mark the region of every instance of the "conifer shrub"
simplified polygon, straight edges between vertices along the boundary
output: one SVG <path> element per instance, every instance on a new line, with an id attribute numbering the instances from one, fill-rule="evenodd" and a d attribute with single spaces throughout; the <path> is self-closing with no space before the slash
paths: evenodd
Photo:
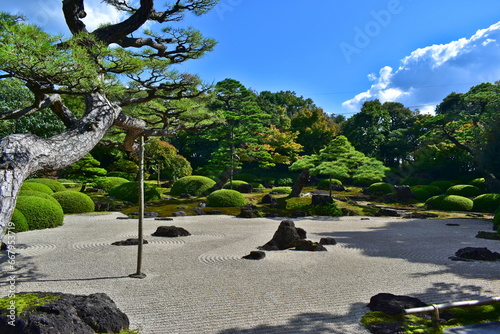
<path id="1" fill-rule="evenodd" d="M 367 190 L 367 193 L 375 195 L 383 195 L 387 194 L 392 193 L 394 192 L 394 188 L 391 184 L 384 182 L 378 182 L 370 185 Z"/>
<path id="2" fill-rule="evenodd" d="M 63 224 L 64 217 L 64 213 L 60 205 L 58 205 L 47 199 L 34 196 L 18 196 L 16 207 L 24 216 L 27 220 L 28 226 L 30 230 L 56 227 Z"/>
<path id="3" fill-rule="evenodd" d="M 124 183 L 120 184 L 110 189 L 108 193 L 111 196 L 117 199 L 129 202 L 136 204 L 139 200 L 139 182 L 135 181 L 131 181 Z M 159 191 L 152 185 L 144 183 L 144 201 L 146 202 L 160 199 L 161 195 Z"/>
<path id="4" fill-rule="evenodd" d="M 291 178 L 287 177 L 281 177 L 276 180 L 276 185 L 279 186 L 292 186 L 294 182 L 295 181 Z"/>
<path id="5" fill-rule="evenodd" d="M 454 184 L 454 182 L 450 181 L 442 180 L 438 180 L 440 181 L 435 181 L 429 184 L 430 186 L 434 186 L 440 188 L 442 192 L 442 193 L 446 192 L 448 188 L 452 187 Z"/>
<path id="6" fill-rule="evenodd" d="M 21 185 L 21 190 L 30 190 L 42 192 L 51 195 L 53 192 L 49 186 L 39 183 L 35 182 L 24 182 L 22 186 Z"/>
<path id="7" fill-rule="evenodd" d="M 440 195 L 438 196 L 434 196 L 430 198 L 425 202 L 428 208 L 431 209 L 451 211 L 470 211 L 473 206 L 473 201 L 470 199 L 462 196 L 454 195 Z"/>
<path id="8" fill-rule="evenodd" d="M 447 189 L 448 190 L 444 193 L 447 195 L 456 195 L 466 197 L 475 197 L 481 194 L 481 193 L 480 189 L 472 185 L 466 185 L 460 184 L 462 185 L 455 185 Z"/>
<path id="9" fill-rule="evenodd" d="M 111 177 L 107 176 L 107 177 L 98 178 L 95 182 L 95 187 L 101 189 L 105 190 L 107 193 L 112 188 L 123 183 L 129 182 L 129 180 L 125 178 L 119 177 L 115 177 L 111 176 Z"/>
<path id="10" fill-rule="evenodd" d="M 183 177 L 174 182 L 170 191 L 170 194 L 174 196 L 179 196 L 182 194 L 189 194 L 193 196 L 201 196 L 206 194 L 212 189 L 216 182 L 209 178 L 204 176 L 198 176 L 189 176 Z"/>
<path id="11" fill-rule="evenodd" d="M 39 191 L 27 190 L 22 190 L 19 192 L 19 196 L 34 196 L 44 198 L 49 200 L 58 205 L 60 205 L 58 201 L 52 196 L 48 194 Z"/>
<path id="12" fill-rule="evenodd" d="M 22 213 L 21 211 L 16 208 L 13 213 L 11 219 L 11 221 L 14 225 L 12 229 L 11 230 L 15 232 L 21 232 L 29 230 L 28 222 L 26 218 Z"/>
<path id="13" fill-rule="evenodd" d="M 248 184 L 248 182 L 240 180 L 233 180 L 232 182 L 232 189 L 236 190 L 242 184 Z M 223 187 L 225 189 L 230 189 L 231 185 L 230 181 L 229 183 L 228 181 Z"/>
<path id="14" fill-rule="evenodd" d="M 240 207 L 246 205 L 247 201 L 245 197 L 239 192 L 235 190 L 221 189 L 223 190 L 218 190 L 211 193 L 207 198 L 207 206 L 212 207 Z"/>
<path id="15" fill-rule="evenodd" d="M 279 194 L 290 194 L 292 192 L 292 188 L 290 187 L 274 187 L 272 190 L 272 192 Z"/>
<path id="16" fill-rule="evenodd" d="M 317 187 L 317 189 L 324 190 L 329 190 L 330 188 L 330 180 L 328 179 L 321 179 L 318 184 Z M 331 179 L 331 184 L 334 185 L 342 185 L 342 183 L 340 180 L 336 179 Z"/>
<path id="17" fill-rule="evenodd" d="M 58 201 L 62 208 L 65 214 L 93 212 L 95 210 L 95 206 L 93 200 L 87 195 L 83 193 L 74 191 L 66 191 L 62 192 L 58 192 L 51 195 Z"/>
<path id="18" fill-rule="evenodd" d="M 492 213 L 496 211 L 500 206 L 500 194 L 496 193 L 489 193 L 487 194 L 483 194 L 476 197 L 473 202 L 474 203 L 473 210 L 479 212 L 487 212 Z"/>
<path id="19" fill-rule="evenodd" d="M 36 179 L 32 179 L 25 181 L 28 182 L 34 182 L 43 184 L 49 187 L 53 192 L 64 191 L 66 190 L 66 187 L 62 184 L 56 180 L 47 178 L 34 178 Z"/>

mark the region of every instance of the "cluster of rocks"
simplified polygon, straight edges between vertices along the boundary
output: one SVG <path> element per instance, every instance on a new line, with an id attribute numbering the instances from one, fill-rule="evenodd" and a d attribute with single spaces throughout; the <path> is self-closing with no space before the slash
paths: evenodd
<path id="1" fill-rule="evenodd" d="M 75 333 L 84 334 L 107 333 L 118 333 L 129 329 L 129 320 L 126 314 L 119 310 L 114 302 L 105 293 L 97 293 L 86 296 L 55 293 L 45 293 L 49 295 L 60 295 L 59 298 L 43 305 L 29 307 L 18 315 L 12 320 L 8 314 L 0 314 L 0 333 L 9 334 L 27 334 L 38 333 L 42 334 L 61 333 Z M 19 293 L 16 297 L 21 298 L 24 293 Z M 41 299 L 43 299 L 43 294 L 39 292 Z M 11 321 L 14 321 L 14 326 L 11 325 Z"/>
<path id="2" fill-rule="evenodd" d="M 467 247 L 460 249 L 456 252 L 454 257 L 450 257 L 451 260 L 458 261 L 500 261 L 500 253 L 496 252 L 493 252 L 487 248 L 473 247 Z"/>

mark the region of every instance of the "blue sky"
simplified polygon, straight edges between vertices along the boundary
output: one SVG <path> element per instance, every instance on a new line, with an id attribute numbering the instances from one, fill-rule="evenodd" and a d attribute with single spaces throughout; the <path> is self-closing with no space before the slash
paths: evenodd
<path id="1" fill-rule="evenodd" d="M 500 80 L 500 0 L 326 0 L 318 1 L 294 0 L 221 0 L 219 5 L 208 14 L 200 17 L 189 17 L 181 24 L 194 26 L 205 35 L 219 41 L 215 50 L 201 59 L 188 62 L 179 69 L 198 75 L 205 81 L 215 83 L 226 78 L 233 78 L 257 92 L 289 90 L 314 101 L 328 113 L 351 115 L 358 112 L 364 100 L 378 98 L 383 101 L 396 101 L 429 113 L 451 91 L 464 92 L 474 85 L 483 82 Z M 1 10 L 25 13 L 33 22 L 52 32 L 67 33 L 60 9 L 61 0 L 19 0 L 0 5 Z M 98 0 L 86 0 L 87 16 L 86 22 L 90 30 L 100 23 L 119 20 L 119 15 Z"/>

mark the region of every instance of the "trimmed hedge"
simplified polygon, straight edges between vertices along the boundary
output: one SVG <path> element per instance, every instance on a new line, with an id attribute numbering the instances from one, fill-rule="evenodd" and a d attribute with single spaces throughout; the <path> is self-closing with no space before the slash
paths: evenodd
<path id="1" fill-rule="evenodd" d="M 465 185 L 461 184 L 463 185 L 455 185 L 447 189 L 448 190 L 444 193 L 447 195 L 456 195 L 466 197 L 475 197 L 481 194 L 481 193 L 480 189 L 472 185 Z"/>
<path id="2" fill-rule="evenodd" d="M 232 188 L 235 190 L 242 184 L 248 184 L 248 182 L 240 180 L 233 180 L 232 184 Z M 223 187 L 225 189 L 230 189 L 231 184 L 229 183 L 231 182 L 227 182 Z"/>
<path id="3" fill-rule="evenodd" d="M 448 181 L 443 180 L 439 181 L 435 181 L 429 184 L 431 186 L 435 186 L 439 188 L 440 188 L 443 193 L 447 191 L 448 188 L 452 187 L 455 183 L 451 181 Z"/>
<path id="4" fill-rule="evenodd" d="M 51 195 L 53 192 L 49 186 L 39 183 L 35 182 L 24 182 L 21 187 L 21 190 L 29 190 L 41 192 Z"/>
<path id="5" fill-rule="evenodd" d="M 487 194 L 483 194 L 478 196 L 474 199 L 474 203 L 473 210 L 479 212 L 487 212 L 492 213 L 496 211 L 500 206 L 500 194 L 496 193 L 489 193 Z"/>
<path id="6" fill-rule="evenodd" d="M 486 192 L 487 190 L 486 182 L 485 178 L 477 178 L 473 180 L 468 184 L 475 186 L 481 190 L 482 192 Z"/>
<path id="7" fill-rule="evenodd" d="M 58 201 L 51 195 L 39 191 L 27 190 L 22 190 L 19 192 L 19 196 L 34 196 L 47 199 L 58 205 L 60 205 Z"/>
<path id="8" fill-rule="evenodd" d="M 328 179 L 321 179 L 318 184 L 317 187 L 317 189 L 322 190 L 328 190 L 330 189 L 329 184 L 330 186 L 330 180 Z M 342 185 L 342 183 L 340 180 L 336 179 L 332 179 L 331 182 L 332 185 Z"/>
<path id="9" fill-rule="evenodd" d="M 239 207 L 243 206 L 247 204 L 247 200 L 242 194 L 235 190 L 221 189 L 223 190 L 218 190 L 211 193 L 207 198 L 207 207 Z"/>
<path id="10" fill-rule="evenodd" d="M 125 178 L 120 177 L 116 177 L 110 176 L 112 177 L 104 177 L 100 178 L 95 181 L 95 187 L 101 189 L 105 190 L 107 192 L 114 187 L 124 183 L 129 182 L 129 180 Z"/>
<path id="11" fill-rule="evenodd" d="M 452 211 L 470 211 L 473 206 L 473 201 L 470 199 L 465 197 L 454 195 L 441 195 L 439 196 L 434 196 L 430 198 L 425 202 L 428 208 L 432 209 Z"/>
<path id="12" fill-rule="evenodd" d="M 271 191 L 279 194 L 291 194 L 292 190 L 292 188 L 290 187 L 274 187 Z"/>
<path id="13" fill-rule="evenodd" d="M 58 205 L 47 199 L 34 196 L 18 196 L 16 207 L 26 218 L 30 230 L 56 227 L 63 224 L 64 217 L 64 213 L 60 205 Z"/>
<path id="14" fill-rule="evenodd" d="M 135 181 L 123 183 L 110 189 L 108 194 L 113 197 L 118 199 L 136 204 L 139 200 L 138 191 L 139 193 L 139 182 Z M 161 195 L 157 189 L 153 186 L 145 183 L 144 186 L 144 198 L 145 202 L 150 201 L 161 199 Z"/>
<path id="15" fill-rule="evenodd" d="M 25 181 L 28 182 L 34 182 L 38 183 L 43 184 L 49 187 L 53 192 L 64 191 L 66 190 L 66 187 L 56 180 L 52 179 L 44 178 L 34 178 L 36 179 L 32 179 Z"/>
<path id="16" fill-rule="evenodd" d="M 20 210 L 16 209 L 15 208 L 10 221 L 14 224 L 12 231 L 17 232 L 21 232 L 29 230 L 29 227 L 28 222 L 26 218 L 22 213 Z"/>
<path id="17" fill-rule="evenodd" d="M 201 176 L 187 176 L 179 179 L 175 181 L 169 193 L 174 196 L 179 196 L 182 194 L 189 194 L 193 196 L 200 196 L 204 195 L 212 189 L 216 182 L 211 179 L 207 177 Z"/>
<path id="18" fill-rule="evenodd" d="M 384 182 L 378 182 L 370 185 L 367 190 L 367 193 L 372 194 L 379 195 L 383 195 L 387 194 L 392 193 L 394 192 L 394 188 L 391 184 Z"/>
<path id="19" fill-rule="evenodd" d="M 412 190 L 412 194 L 415 199 L 419 201 L 425 201 L 433 196 L 433 195 L 423 188 L 418 188 L 414 190 Z"/>
<path id="20" fill-rule="evenodd" d="M 95 210 L 95 206 L 93 200 L 87 195 L 83 193 L 74 191 L 66 191 L 62 192 L 53 193 L 52 197 L 56 199 L 61 206 L 65 214 L 93 212 Z"/>

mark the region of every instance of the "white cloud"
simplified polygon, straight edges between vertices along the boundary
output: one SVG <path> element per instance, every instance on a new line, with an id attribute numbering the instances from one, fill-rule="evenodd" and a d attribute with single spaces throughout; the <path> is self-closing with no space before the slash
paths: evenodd
<path id="1" fill-rule="evenodd" d="M 350 111 L 359 111 L 364 101 L 378 99 L 382 102 L 391 101 L 400 102 L 409 107 L 417 107 L 423 112 L 432 112 L 436 104 L 453 91 L 467 91 L 471 86 L 484 82 L 492 82 L 500 80 L 500 21 L 486 29 L 479 30 L 470 38 L 464 38 L 445 44 L 429 46 L 415 50 L 408 56 L 401 60 L 400 66 L 395 70 L 389 66 L 382 67 L 378 74 L 369 74 L 368 79 L 374 83 L 368 90 L 343 103 L 343 107 Z"/>
<path id="2" fill-rule="evenodd" d="M 88 0 L 85 5 L 85 11 L 88 15 L 82 20 L 86 25 L 86 26 L 89 31 L 93 31 L 101 25 L 111 23 L 111 24 L 116 23 L 124 19 L 124 13 L 118 11 L 113 7 L 109 5 L 104 4 L 99 0 Z"/>

